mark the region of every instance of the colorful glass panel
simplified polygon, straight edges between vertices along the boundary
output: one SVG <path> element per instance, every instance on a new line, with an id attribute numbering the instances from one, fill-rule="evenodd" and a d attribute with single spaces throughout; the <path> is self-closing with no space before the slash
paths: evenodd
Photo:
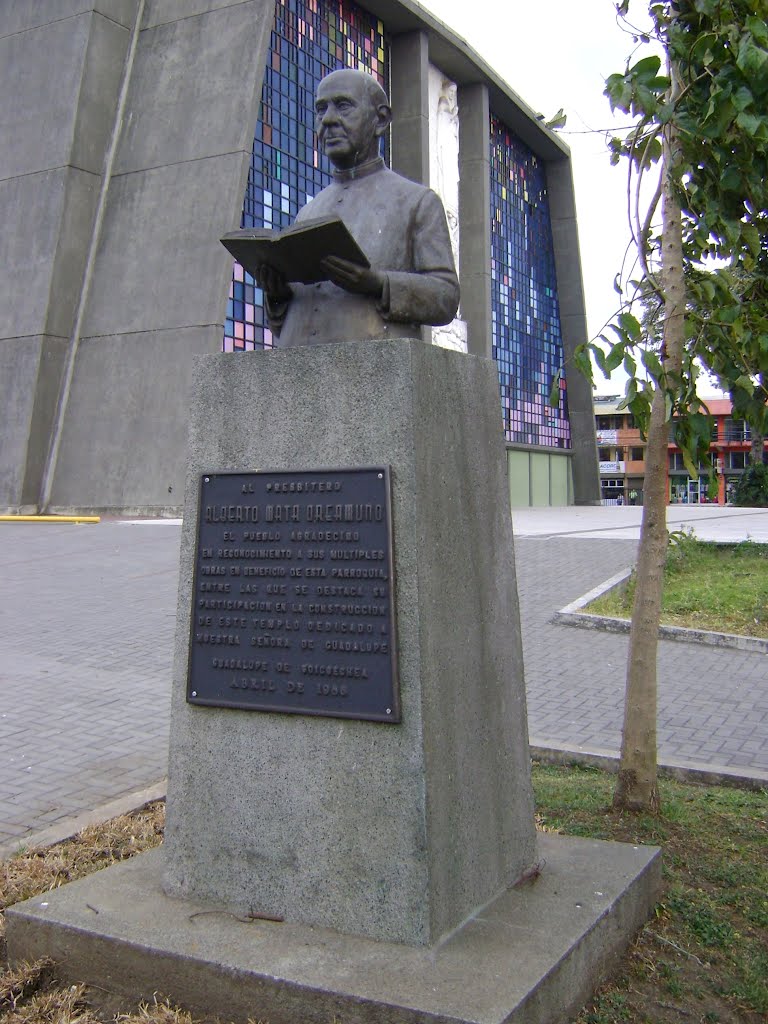
<path id="1" fill-rule="evenodd" d="M 498 365 L 505 436 L 512 443 L 567 449 L 571 446 L 555 266 L 545 169 L 533 152 L 492 115 L 491 120 L 491 247 L 493 356 Z M 560 397 L 557 409 L 549 405 L 550 392 L 556 383 Z"/>

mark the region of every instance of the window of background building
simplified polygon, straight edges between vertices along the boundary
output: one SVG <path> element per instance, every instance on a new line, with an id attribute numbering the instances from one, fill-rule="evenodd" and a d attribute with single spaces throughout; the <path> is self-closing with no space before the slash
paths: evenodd
<path id="1" fill-rule="evenodd" d="M 631 461 L 644 461 L 644 455 L 645 449 L 641 446 L 639 447 L 631 447 Z"/>
<path id="2" fill-rule="evenodd" d="M 723 439 L 726 441 L 737 442 L 750 440 L 750 430 L 746 423 L 742 420 L 735 420 L 731 418 L 726 418 L 724 422 L 724 435 Z"/>
<path id="3" fill-rule="evenodd" d="M 601 497 L 606 498 L 611 498 L 616 497 L 620 494 L 623 494 L 624 486 L 624 481 L 620 478 L 604 478 L 600 480 L 601 493 Z"/>
<path id="4" fill-rule="evenodd" d="M 621 417 L 613 415 L 600 415 L 596 417 L 596 426 L 598 430 L 617 430 L 621 425 Z"/>
<path id="5" fill-rule="evenodd" d="M 745 452 L 729 452 L 727 456 L 727 462 L 728 468 L 735 469 L 743 469 L 748 465 L 749 455 Z"/>

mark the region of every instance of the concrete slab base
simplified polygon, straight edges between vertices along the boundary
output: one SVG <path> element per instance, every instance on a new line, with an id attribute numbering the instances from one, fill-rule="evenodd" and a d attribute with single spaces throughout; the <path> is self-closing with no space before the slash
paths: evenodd
<path id="1" fill-rule="evenodd" d="M 162 849 L 138 857 L 13 907 L 6 914 L 9 955 L 13 963 L 46 955 L 56 960 L 65 979 L 83 981 L 134 999 L 165 995 L 197 1014 L 217 1015 L 226 1021 L 269 1020 L 270 1024 L 470 1024 L 564 1022 L 579 1008 L 651 912 L 660 881 L 661 859 L 658 849 L 541 834 L 539 841 L 541 876 L 499 896 L 439 945 L 429 948 L 378 942 L 316 927 L 236 918 L 225 910 L 165 896 L 161 890 Z"/>

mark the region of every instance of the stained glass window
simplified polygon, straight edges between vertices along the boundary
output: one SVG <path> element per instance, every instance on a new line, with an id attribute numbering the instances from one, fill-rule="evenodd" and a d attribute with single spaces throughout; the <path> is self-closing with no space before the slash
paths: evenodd
<path id="1" fill-rule="evenodd" d="M 571 446 L 552 235 L 544 166 L 531 151 L 496 118 L 491 116 L 491 184 L 492 343 L 499 374 L 505 436 L 509 442 L 567 449 Z M 559 391 L 558 408 L 549 405 L 549 395 L 555 382 Z"/>
<path id="2" fill-rule="evenodd" d="M 241 226 L 281 228 L 290 225 L 301 207 L 331 181 L 328 160 L 318 152 L 314 136 L 314 93 L 319 80 L 328 72 L 344 67 L 358 68 L 374 75 L 388 91 L 389 56 L 382 22 L 349 0 L 277 0 L 269 55 L 263 83 L 260 114 L 256 128 Z M 265 320 L 262 294 L 249 273 L 235 263 L 225 323 L 224 351 L 233 351 L 272 347 L 272 337 Z"/>

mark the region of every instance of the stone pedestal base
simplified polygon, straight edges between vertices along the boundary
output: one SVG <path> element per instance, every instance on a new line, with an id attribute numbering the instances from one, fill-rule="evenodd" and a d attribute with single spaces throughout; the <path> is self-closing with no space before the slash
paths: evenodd
<path id="1" fill-rule="evenodd" d="M 544 862 L 541 877 L 502 895 L 436 949 L 376 942 L 309 926 L 234 919 L 228 912 L 211 913 L 209 905 L 166 898 L 161 889 L 162 851 L 152 851 L 7 910 L 8 948 L 12 962 L 50 955 L 57 963 L 57 975 L 69 981 L 84 981 L 135 1000 L 166 996 L 194 1013 L 242 1024 L 261 1018 L 275 1024 L 327 1024 L 334 1019 L 349 1024 L 551 1024 L 570 1020 L 650 913 L 660 881 L 661 860 L 657 849 L 542 834 L 537 855 Z"/>

